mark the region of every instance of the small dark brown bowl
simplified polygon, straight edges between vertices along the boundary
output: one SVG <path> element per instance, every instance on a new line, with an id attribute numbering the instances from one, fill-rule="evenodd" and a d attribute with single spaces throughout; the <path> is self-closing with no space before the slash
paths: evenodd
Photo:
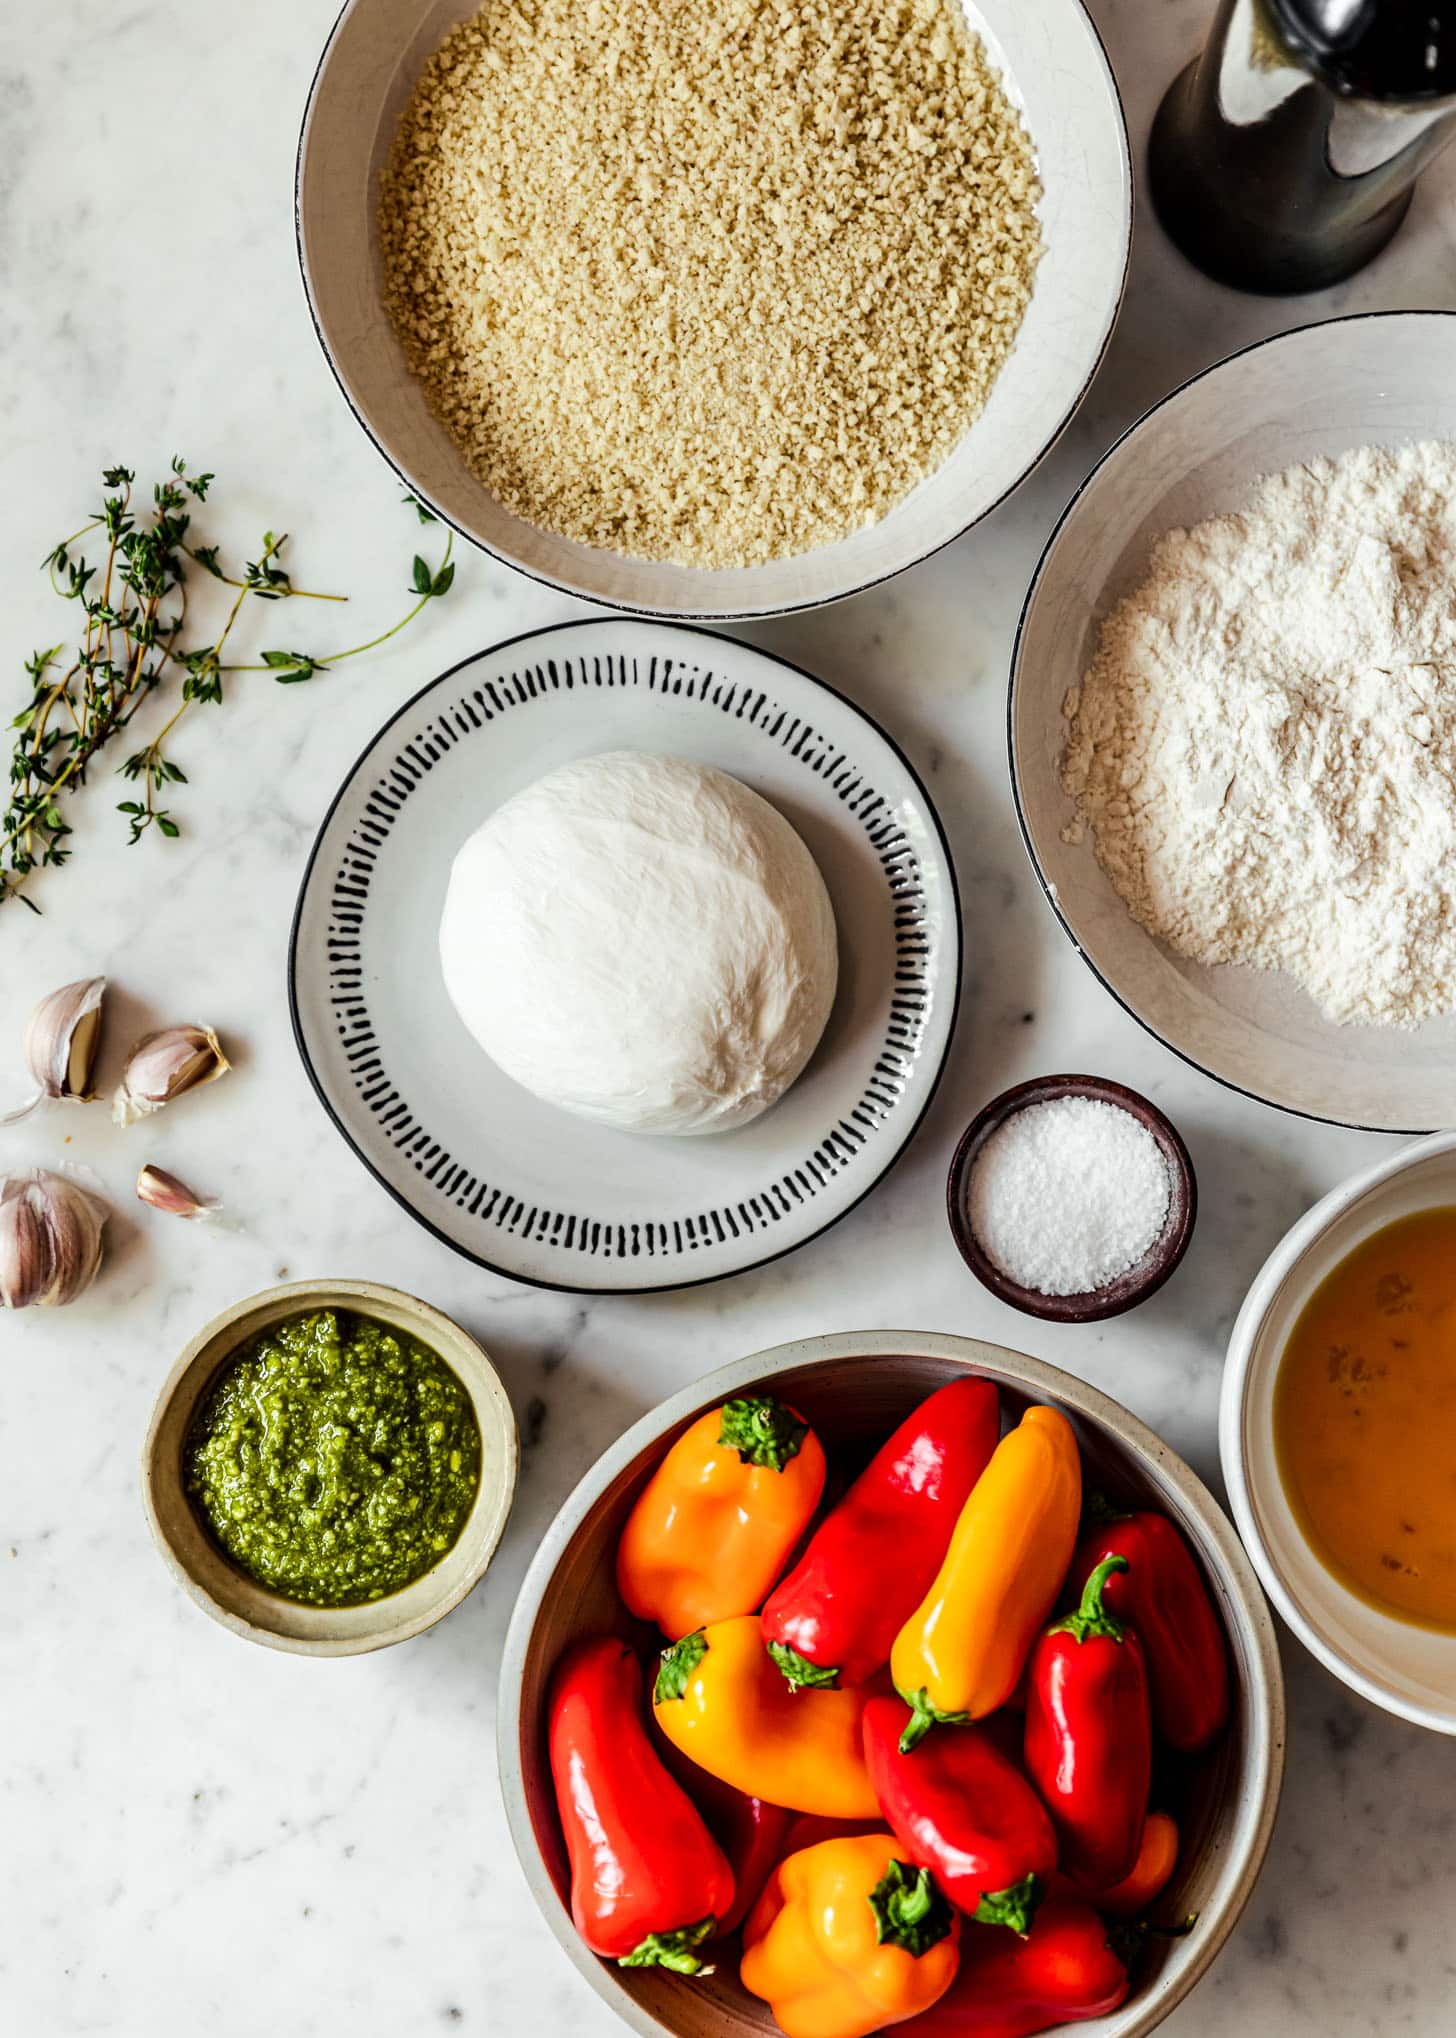
<path id="1" fill-rule="evenodd" d="M 1196 1178 L 1186 1146 L 1170 1120 L 1144 1096 L 1118 1083 L 1090 1076 L 1062 1074 L 1036 1078 L 1006 1090 L 987 1104 L 968 1126 L 955 1151 L 948 1176 L 947 1203 L 951 1231 L 962 1258 L 985 1287 L 1003 1301 L 1025 1313 L 1053 1322 L 1088 1323 L 1118 1315 L 1139 1304 L 1164 1284 L 1181 1261 L 1191 1237 L 1197 1213 Z M 1050 1295 L 1016 1284 L 997 1268 L 974 1236 L 968 1214 L 968 1185 L 974 1162 L 986 1140 L 1020 1109 L 1072 1096 L 1105 1102 L 1125 1110 L 1151 1133 L 1168 1164 L 1172 1189 L 1163 1229 L 1139 1261 L 1103 1287 L 1082 1294 Z"/>

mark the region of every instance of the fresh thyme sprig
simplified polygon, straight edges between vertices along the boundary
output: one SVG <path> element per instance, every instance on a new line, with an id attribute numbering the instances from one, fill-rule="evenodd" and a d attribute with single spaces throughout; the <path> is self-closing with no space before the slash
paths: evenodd
<path id="1" fill-rule="evenodd" d="M 296 599 L 338 603 L 346 597 L 295 587 L 281 559 L 287 535 L 265 532 L 257 560 L 246 561 L 239 577 L 225 571 L 218 546 L 191 543 L 192 506 L 206 501 L 214 475 L 189 473 L 184 460 L 173 458 L 169 478 L 153 487 L 150 509 L 134 507 L 135 472 L 120 465 L 104 470 L 102 507 L 81 528 L 55 546 L 42 563 L 56 594 L 78 604 L 84 618 L 80 644 L 66 663 L 64 643 L 35 652 L 25 665 L 31 699 L 15 718 L 8 804 L 0 818 L 0 905 L 14 896 L 38 912 L 23 888 L 34 870 L 66 864 L 71 853 L 64 803 L 84 782 L 92 759 L 127 728 L 148 697 L 178 680 L 177 704 L 157 735 L 118 766 L 138 795 L 118 803 L 135 844 L 150 830 L 174 839 L 182 830 L 163 800 L 164 788 L 189 781 L 164 748 L 182 717 L 195 705 L 220 705 L 230 675 L 262 671 L 286 686 L 307 681 L 390 640 L 454 583 L 450 535 L 438 567 L 416 554 L 411 565 L 412 606 L 395 624 L 364 642 L 328 654 L 264 649 L 256 661 L 229 661 L 223 655 L 246 604 Z M 185 644 L 188 570 L 194 566 L 235 592 L 221 628 L 212 643 Z M 98 532 L 103 549 L 96 564 L 75 549 Z M 423 524 L 438 521 L 413 495 L 404 497 Z"/>

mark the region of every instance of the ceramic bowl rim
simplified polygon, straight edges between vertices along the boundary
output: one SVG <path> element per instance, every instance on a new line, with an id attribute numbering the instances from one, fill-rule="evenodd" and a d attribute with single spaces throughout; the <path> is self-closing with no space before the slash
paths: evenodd
<path id="1" fill-rule="evenodd" d="M 1349 1176 L 1308 1209 L 1276 1244 L 1250 1285 L 1229 1337 L 1220 1398 L 1218 1448 L 1237 1531 L 1271 1601 L 1304 1647 L 1340 1682 L 1388 1714 L 1446 1736 L 1456 1736 L 1456 1701 L 1445 1712 L 1399 1695 L 1349 1662 L 1321 1636 L 1283 1581 L 1256 1513 L 1244 1439 L 1245 1417 L 1255 1346 L 1270 1310 L 1290 1279 L 1298 1280 L 1314 1247 L 1345 1213 L 1371 1193 L 1437 1154 L 1456 1153 L 1455 1129 L 1425 1136 Z"/>
<path id="2" fill-rule="evenodd" d="M 1315 1111 L 1264 1095 L 1206 1065 L 1158 1029 L 1129 1004 L 1082 945 L 1062 911 L 1057 892 L 1043 868 L 1034 845 L 1023 800 L 1016 754 L 1015 717 L 1022 666 L 1022 647 L 1032 609 L 1042 587 L 1052 552 L 1069 520 L 1108 462 L 1156 415 L 1197 384 L 1265 348 L 1294 341 L 1320 328 L 1431 317 L 1456 320 L 1456 309 L 1437 307 L 1405 307 L 1352 313 L 1305 321 L 1240 347 L 1187 377 L 1147 406 L 1105 449 L 1071 495 L 1048 535 L 1027 588 L 1013 640 L 1007 700 L 1006 736 L 1012 797 L 1023 848 L 1044 899 L 1080 960 L 1124 1012 L 1180 1061 L 1235 1094 L 1309 1122 L 1409 1138 L 1420 1136 L 1419 1128 L 1384 1126 Z"/>
<path id="3" fill-rule="evenodd" d="M 1142 1093 L 1113 1079 L 1084 1074 L 1056 1073 L 1031 1078 L 997 1093 L 973 1116 L 958 1142 L 947 1174 L 946 1205 L 951 1236 L 965 1264 L 987 1290 L 1009 1306 L 1037 1319 L 1067 1323 L 1093 1323 L 1124 1314 L 1151 1297 L 1171 1278 L 1185 1256 L 1195 1228 L 1198 1208 L 1197 1177 L 1185 1142 L 1169 1115 Z M 1151 1133 L 1171 1173 L 1170 1205 L 1162 1231 L 1145 1254 L 1143 1278 L 1129 1282 L 1132 1267 L 1102 1288 L 1071 1295 L 1052 1295 L 1024 1287 L 1000 1271 L 976 1239 L 966 1208 L 967 1182 L 976 1158 L 991 1134 L 1024 1109 L 1071 1096 L 1107 1102 L 1128 1112 Z"/>
<path id="4" fill-rule="evenodd" d="M 997 1381 L 1062 1403 L 1107 1431 L 1143 1470 L 1174 1489 L 1215 1547 L 1249 1654 L 1250 1772 L 1237 1780 L 1240 1798 L 1256 1807 L 1238 1867 L 1216 1910 L 1205 1908 L 1198 1946 L 1163 1990 L 1116 2013 L 1115 2038 L 1147 2038 L 1204 1975 L 1233 1930 L 1255 1887 L 1272 1835 L 1284 1774 L 1286 1707 L 1276 1629 L 1257 1576 L 1228 1518 L 1195 1472 L 1141 1420 L 1101 1390 L 1044 1361 L 991 1342 L 952 1334 L 890 1331 L 832 1333 L 781 1343 L 710 1371 L 646 1412 L 606 1449 L 578 1482 L 548 1526 L 523 1579 L 505 1638 L 498 1689 L 497 1754 L 501 1790 L 513 1846 L 539 1911 L 575 1969 L 641 2038 L 662 2038 L 667 2027 L 612 1985 L 602 1964 L 579 1940 L 537 1846 L 525 1793 L 521 1756 L 523 1678 L 533 1632 L 556 1568 L 589 1511 L 642 1450 L 708 1406 L 785 1371 L 847 1358 L 947 1357 Z"/>
<path id="5" fill-rule="evenodd" d="M 368 1653 L 420 1635 L 460 1604 L 482 1579 L 500 1543 L 513 1502 L 519 1467 L 519 1442 L 513 1411 L 493 1361 L 476 1338 L 434 1305 L 385 1283 L 344 1279 L 285 1282 L 252 1293 L 223 1308 L 191 1337 L 164 1379 L 153 1404 L 140 1453 L 140 1480 L 144 1507 L 152 1539 L 169 1572 L 191 1600 L 232 1633 L 285 1653 L 331 1657 Z M 206 1377 L 193 1384 L 190 1377 L 207 1348 L 255 1312 L 289 1301 L 301 1308 L 341 1306 L 367 1316 L 371 1304 L 387 1303 L 405 1317 L 456 1374 L 469 1397 L 481 1432 L 484 1459 L 493 1451 L 502 1459 L 498 1488 L 484 1506 L 475 1505 L 454 1547 L 468 1538 L 476 1545 L 464 1570 L 425 1607 L 364 1632 L 345 1635 L 326 1631 L 330 1612 L 357 1614 L 360 1609 L 312 1609 L 321 1631 L 309 1637 L 277 1632 L 223 1605 L 196 1575 L 171 1538 L 158 1507 L 159 1472 L 155 1457 L 162 1426 L 178 1394 L 190 1392 L 194 1404 L 237 1346 L 236 1341 L 209 1366 Z M 461 1351 L 469 1354 L 470 1376 L 455 1363 Z M 398 1593 L 373 1603 L 383 1610 Z"/>
<path id="6" fill-rule="evenodd" d="M 309 319 L 322 356 L 355 423 L 398 479 L 445 527 L 486 556 L 542 586 L 632 617 L 671 623 L 746 622 L 809 612 L 864 594 L 925 563 L 983 522 L 1027 481 L 1054 448 L 1081 407 L 1105 359 L 1125 302 L 1130 273 L 1137 201 L 1133 158 L 1121 88 L 1104 37 L 1085 0 L 1067 0 L 1082 16 L 1101 66 L 1115 119 L 1125 214 L 1120 275 L 1096 353 L 1058 422 L 1015 479 L 973 517 L 900 566 L 872 574 L 839 592 L 766 605 L 739 603 L 701 609 L 657 609 L 571 585 L 523 563 L 460 526 L 411 475 L 379 437 L 358 409 L 321 323 L 306 250 L 303 222 L 303 187 L 312 126 L 325 69 L 339 35 L 361 0 L 344 0 L 324 41 L 308 88 L 300 123 L 294 170 L 294 235 L 296 263 Z"/>

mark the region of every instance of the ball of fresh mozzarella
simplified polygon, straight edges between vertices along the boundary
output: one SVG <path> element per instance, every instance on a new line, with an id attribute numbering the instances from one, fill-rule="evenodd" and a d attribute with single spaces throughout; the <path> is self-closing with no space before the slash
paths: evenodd
<path id="1" fill-rule="evenodd" d="M 837 988 L 837 941 L 832 908 L 822 876 L 803 841 L 779 812 L 733 776 L 680 758 L 622 752 L 589 757 L 552 771 L 504 804 L 465 842 L 454 862 L 439 935 L 446 989 L 469 1031 L 502 1070 L 540 1099 L 608 1126 L 643 1133 L 699 1134 L 741 1126 L 772 1105 L 801 1073 L 821 1037 Z"/>

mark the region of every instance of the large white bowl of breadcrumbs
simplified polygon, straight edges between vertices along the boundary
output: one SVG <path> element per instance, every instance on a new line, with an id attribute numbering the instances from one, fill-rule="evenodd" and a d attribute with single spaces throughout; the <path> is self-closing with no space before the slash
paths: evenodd
<path id="1" fill-rule="evenodd" d="M 817 605 L 861 589 L 920 560 L 985 516 L 1035 465 L 1077 408 L 1109 338 L 1124 285 L 1132 219 L 1129 156 L 1116 82 L 1078 0 L 466 0 L 349 0 L 323 52 L 298 155 L 298 227 L 302 270 L 322 344 L 353 411 L 420 500 L 494 556 L 587 599 L 664 616 L 743 617 Z"/>

